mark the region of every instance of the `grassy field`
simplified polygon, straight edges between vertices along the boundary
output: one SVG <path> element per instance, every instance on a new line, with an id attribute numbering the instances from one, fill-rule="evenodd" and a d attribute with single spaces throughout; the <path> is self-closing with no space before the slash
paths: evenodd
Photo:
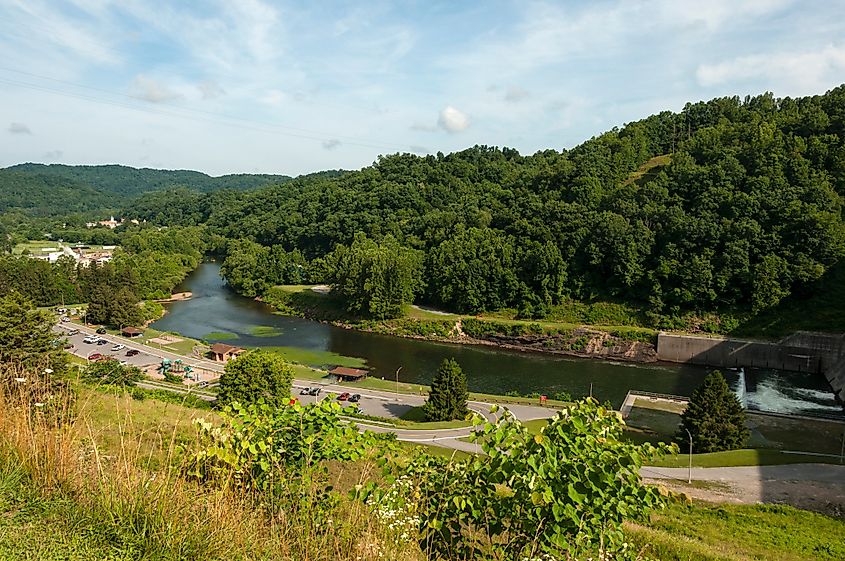
<path id="1" fill-rule="evenodd" d="M 647 524 L 626 524 L 626 534 L 635 551 L 644 551 L 649 557 L 664 561 L 748 561 L 752 560 L 793 561 L 840 561 L 845 558 L 845 521 L 780 505 L 726 505 L 714 506 L 699 504 L 688 505 L 674 504 L 666 511 L 653 515 Z"/>
<path id="2" fill-rule="evenodd" d="M 262 347 L 262 349 L 280 354 L 288 361 L 314 367 L 343 366 L 357 368 L 366 368 L 366 360 L 356 357 L 349 357 L 328 351 L 323 351 L 311 350 L 294 347 Z M 325 376 L 326 372 L 323 370 L 321 376 Z"/>
<path id="3" fill-rule="evenodd" d="M 693 454 L 693 467 L 718 467 L 768 465 L 780 465 L 802 463 L 822 463 L 839 464 L 839 459 L 834 457 L 820 456 L 810 456 L 798 454 L 792 454 L 777 450 L 765 449 L 741 449 L 721 452 L 698 454 Z M 687 454 L 680 454 L 672 457 L 667 457 L 649 464 L 658 467 L 686 467 L 690 464 Z"/>

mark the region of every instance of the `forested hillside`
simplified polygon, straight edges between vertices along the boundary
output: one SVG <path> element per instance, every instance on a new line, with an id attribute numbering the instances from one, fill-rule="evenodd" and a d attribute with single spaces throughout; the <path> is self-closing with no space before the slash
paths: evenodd
<path id="1" fill-rule="evenodd" d="M 769 94 L 746 98 L 730 97 L 687 105 L 681 113 L 664 112 L 607 132 L 567 151 L 548 150 L 524 157 L 514 150 L 479 146 L 457 153 L 422 156 L 399 154 L 381 157 L 373 166 L 336 178 L 290 182 L 244 193 L 227 192 L 166 199 L 167 213 L 153 210 L 155 195 L 134 208 L 149 210 L 140 218 L 178 224 L 185 215 L 229 239 L 245 238 L 262 245 L 232 244 L 229 259 L 257 265 L 235 268 L 249 277 L 229 280 L 258 287 L 298 280 L 312 270 L 312 281 L 348 276 L 349 271 L 331 271 L 336 244 L 350 246 L 357 232 L 380 243 L 389 236 L 403 246 L 423 252 L 419 278 L 410 280 L 416 299 L 462 313 L 511 307 L 541 318 L 552 305 L 572 299 L 587 301 L 602 299 L 626 303 L 652 314 L 655 324 L 666 324 L 683 312 L 729 310 L 755 313 L 773 307 L 786 296 L 811 294 L 814 282 L 845 254 L 842 202 L 845 188 L 845 86 L 819 96 L 777 99 Z M 309 267 L 293 269 L 282 266 L 293 249 L 309 260 L 320 259 Z M 251 257 L 236 253 L 259 252 Z"/>
<path id="2" fill-rule="evenodd" d="M 290 180 L 289 176 L 241 174 L 212 177 L 200 172 L 180 170 L 139 169 L 117 165 L 87 166 L 49 165 L 28 163 L 13 166 L 0 170 L 0 212 L 15 209 L 22 209 L 35 216 L 56 216 L 75 212 L 98 211 L 117 211 L 132 199 L 144 193 L 179 187 L 196 192 L 209 192 L 222 189 L 247 190 Z"/>

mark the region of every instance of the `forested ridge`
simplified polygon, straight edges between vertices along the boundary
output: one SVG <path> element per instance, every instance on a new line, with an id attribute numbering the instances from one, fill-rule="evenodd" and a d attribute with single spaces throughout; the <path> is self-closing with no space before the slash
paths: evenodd
<path id="1" fill-rule="evenodd" d="M 273 284 L 348 278 L 350 271 L 331 270 L 338 243 L 351 249 L 356 236 L 387 244 L 386 255 L 395 243 L 420 253 L 419 277 L 409 281 L 416 299 L 462 313 L 510 307 L 541 318 L 549 307 L 572 298 L 583 301 L 607 299 L 636 305 L 664 321 L 685 311 L 742 310 L 755 313 L 770 308 L 787 296 L 812 292 L 813 283 L 845 254 L 842 199 L 845 194 L 845 86 L 819 96 L 776 99 L 770 94 L 744 98 L 730 97 L 687 105 L 680 113 L 664 112 L 597 136 L 570 150 L 547 150 L 526 157 L 511 149 L 476 146 L 462 152 L 424 156 L 398 154 L 380 157 L 372 166 L 337 178 L 300 180 L 243 193 L 211 193 L 182 199 L 161 199 L 171 213 L 189 214 L 223 237 L 257 242 L 230 245 L 229 265 L 249 261 L 250 266 L 228 267 L 230 284 L 251 295 Z M 158 196 L 145 196 L 135 207 L 138 218 L 154 219 L 168 214 L 157 208 Z M 311 262 L 311 266 L 284 267 L 295 249 L 294 261 Z M 363 260 L 377 261 L 371 248 L 360 252 Z M 376 274 L 358 266 L 358 275 Z"/>
<path id="2" fill-rule="evenodd" d="M 328 281 L 345 300 L 348 311 L 364 317 L 393 317 L 410 300 L 465 314 L 508 309 L 525 318 L 541 318 L 575 303 L 614 302 L 652 327 L 683 327 L 677 318 L 718 313 L 717 319 L 759 314 L 785 300 L 811 296 L 825 273 L 845 255 L 845 228 L 842 211 L 845 175 L 845 85 L 823 95 L 778 99 L 769 94 L 746 98 L 728 97 L 686 105 L 680 113 L 663 112 L 597 136 L 570 150 L 547 150 L 525 157 L 513 149 L 478 146 L 453 154 L 380 156 L 373 165 L 356 172 L 323 172 L 249 190 L 224 189 L 207 192 L 186 180 L 177 187 L 144 193 L 126 205 L 120 215 L 162 226 L 204 225 L 213 247 L 225 253 L 224 272 L 230 285 L 248 296 L 262 295 L 273 285 Z M 71 222 L 51 234 L 71 240 L 89 235 Z"/>
<path id="3" fill-rule="evenodd" d="M 145 193 L 156 192 L 169 189 L 180 189 L 191 193 L 210 192 L 218 190 L 242 191 L 290 181 L 290 176 L 259 174 L 233 174 L 213 177 L 197 171 L 179 170 L 140 169 L 119 165 L 73 166 L 68 165 L 27 163 L 0 169 L 0 212 L 16 210 L 36 217 L 61 216 L 76 212 L 91 214 L 97 212 L 117 212 L 135 198 Z M 316 174 L 320 176 L 333 176 L 342 172 L 329 171 Z"/>

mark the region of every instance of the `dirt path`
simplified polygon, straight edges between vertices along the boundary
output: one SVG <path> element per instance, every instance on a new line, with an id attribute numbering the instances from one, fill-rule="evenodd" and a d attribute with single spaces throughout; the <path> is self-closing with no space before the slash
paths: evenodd
<path id="1" fill-rule="evenodd" d="M 643 467 L 640 473 L 647 482 L 661 484 L 675 491 L 683 492 L 694 498 L 712 502 L 755 503 L 781 503 L 836 516 L 845 516 L 845 466 L 826 464 L 790 464 L 792 465 L 692 468 L 692 484 L 687 483 L 688 472 L 687 468 L 663 468 Z"/>

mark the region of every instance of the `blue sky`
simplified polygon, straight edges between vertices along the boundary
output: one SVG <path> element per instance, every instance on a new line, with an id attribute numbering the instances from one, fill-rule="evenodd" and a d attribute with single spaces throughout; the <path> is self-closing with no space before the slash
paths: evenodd
<path id="1" fill-rule="evenodd" d="M 688 101 L 772 91 L 780 97 L 821 93 L 845 81 L 845 1 L 779 0 L 491 2 L 335 2 L 100 0 L 0 0 L 0 167 L 27 161 L 79 164 L 117 163 L 142 167 L 195 169 L 212 174 L 247 172 L 296 174 L 331 168 L 356 169 L 370 164 L 381 154 L 450 152 L 478 144 L 514 147 L 526 155 L 547 148 L 568 148 L 608 129 L 665 109 L 678 110 Z"/>

